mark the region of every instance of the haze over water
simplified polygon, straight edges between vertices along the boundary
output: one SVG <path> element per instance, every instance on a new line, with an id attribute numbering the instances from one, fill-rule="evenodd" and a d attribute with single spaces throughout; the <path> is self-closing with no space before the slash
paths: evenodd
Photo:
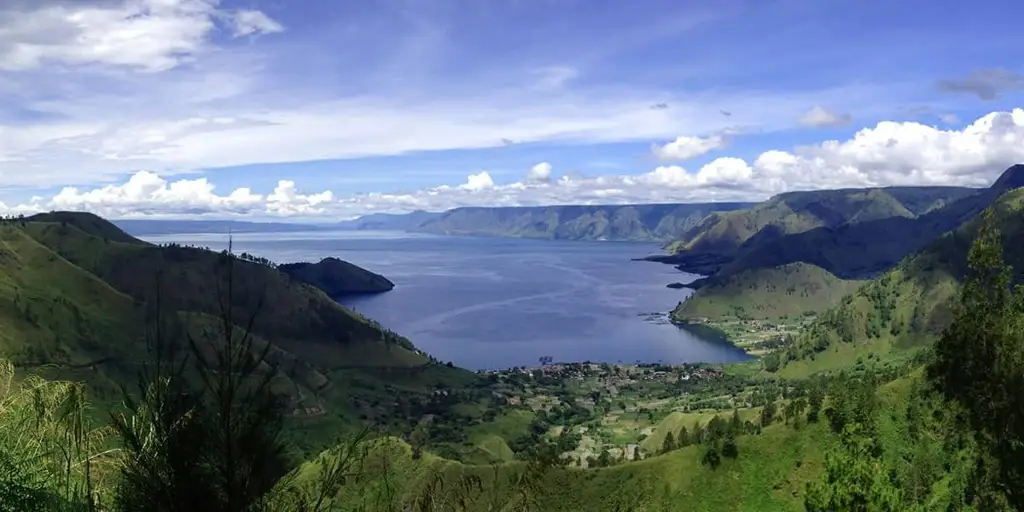
<path id="1" fill-rule="evenodd" d="M 691 281 L 695 276 L 679 272 L 669 265 L 629 261 L 633 258 L 659 252 L 657 245 L 607 242 L 569 242 L 497 238 L 451 237 L 393 232 L 234 233 L 234 252 L 247 252 L 279 262 L 316 261 L 332 255 L 384 275 L 395 283 L 395 290 L 377 295 L 343 298 L 339 301 L 412 340 L 417 347 L 439 359 L 474 370 L 538 364 L 539 357 L 548 356 L 559 362 L 732 362 L 748 357 L 740 350 L 725 344 L 701 339 L 668 323 L 665 314 L 691 291 L 668 289 L 666 283 Z M 225 249 L 227 234 L 156 235 L 142 237 L 151 242 L 172 242 Z"/>

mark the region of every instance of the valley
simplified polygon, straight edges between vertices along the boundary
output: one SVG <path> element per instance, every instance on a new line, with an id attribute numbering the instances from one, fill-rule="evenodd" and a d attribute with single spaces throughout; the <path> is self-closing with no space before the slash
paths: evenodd
<path id="1" fill-rule="evenodd" d="M 90 214 L 60 212 L 6 220 L 0 228 L 5 308 L 2 356 L 23 374 L 37 374 L 57 382 L 82 381 L 98 410 L 83 421 L 103 425 L 139 369 L 151 364 L 153 336 L 170 338 L 201 361 L 217 354 L 240 332 L 266 377 L 267 389 L 284 404 L 281 437 L 288 447 L 287 477 L 268 489 L 273 493 L 327 492 L 322 510 L 427 506 L 427 510 L 487 510 L 491 503 L 552 510 L 670 510 L 681 500 L 695 500 L 710 509 L 834 509 L 851 486 L 867 500 L 888 499 L 905 506 L 956 502 L 968 490 L 957 476 L 984 447 L 971 448 L 967 458 L 941 448 L 906 451 L 906 438 L 918 446 L 965 433 L 940 416 L 924 414 L 946 401 L 926 385 L 942 361 L 925 348 L 944 343 L 959 321 L 955 304 L 963 279 L 983 279 L 967 270 L 987 247 L 1005 254 L 1016 281 L 1024 264 L 1019 248 L 1024 231 L 1024 188 L 1003 193 L 972 218 L 878 276 L 850 279 L 805 262 L 713 274 L 693 281 L 694 294 L 680 301 L 666 321 L 637 302 L 624 332 L 675 332 L 674 345 L 719 347 L 702 354 L 746 352 L 728 364 L 700 362 L 701 352 L 690 353 L 691 361 L 589 362 L 582 353 L 566 358 L 551 343 L 542 343 L 525 364 L 467 371 L 391 330 L 393 319 L 372 320 L 341 305 L 371 312 L 374 301 L 416 286 L 407 276 L 433 272 L 427 259 L 401 272 L 371 251 L 364 256 L 385 269 L 379 274 L 323 252 L 325 238 L 318 238 L 320 263 L 275 263 L 295 259 L 296 237 L 285 235 L 276 254 L 264 234 L 241 234 L 221 253 L 178 241 L 145 242 Z M 675 273 L 670 266 L 630 261 L 628 245 L 590 272 L 569 263 L 605 244 L 570 243 L 565 261 L 550 259 L 554 245 L 544 245 L 544 258 L 527 246 L 503 245 L 534 272 L 571 275 L 569 289 L 618 301 L 637 290 L 610 282 L 606 270 L 628 264 L 638 272 L 654 272 L 642 289 L 665 306 L 682 291 L 663 286 Z M 867 485 L 844 471 L 862 466 L 887 468 L 892 478 Z M 201 367 L 181 374 L 183 386 L 205 386 Z M 383 302 L 385 310 L 415 318 L 416 308 Z M 345 480 L 332 480 L 332 467 L 360 467 Z M 537 294 L 535 285 L 529 300 L 538 305 L 563 293 Z M 500 308 L 527 302 L 505 297 L 492 303 Z M 870 440 L 876 447 L 869 453 L 852 448 Z M 922 479 L 937 479 L 943 486 L 921 487 Z M 739 481 L 739 493 L 724 490 Z"/>

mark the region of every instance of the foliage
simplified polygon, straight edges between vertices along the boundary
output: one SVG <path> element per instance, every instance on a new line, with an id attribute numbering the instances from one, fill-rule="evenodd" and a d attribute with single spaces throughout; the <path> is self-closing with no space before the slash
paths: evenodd
<path id="1" fill-rule="evenodd" d="M 13 365 L 7 361 L 0 361 L 0 510 L 15 512 L 63 510 L 94 510 L 102 500 L 100 492 L 104 487 L 104 470 L 109 470 L 109 458 L 103 447 L 107 429 L 90 429 L 83 384 L 43 380 L 37 377 L 30 377 L 20 381 L 16 379 Z"/>
<path id="2" fill-rule="evenodd" d="M 963 411 L 963 419 L 972 431 L 981 451 L 974 491 L 982 506 L 991 507 L 1007 503 L 1018 509 L 1024 507 L 1024 491 L 1018 486 L 1024 476 L 1024 400 L 1019 391 L 1024 385 L 1024 287 L 1012 288 L 1012 269 L 1004 263 L 1001 237 L 991 213 L 984 218 L 968 257 L 969 271 L 960 293 L 960 300 L 952 322 L 935 346 L 935 356 L 928 373 L 936 388 Z"/>
<path id="3" fill-rule="evenodd" d="M 712 276 L 672 312 L 672 317 L 678 321 L 696 318 L 719 318 L 742 313 L 744 318 L 769 319 L 820 312 L 836 304 L 842 297 L 855 290 L 862 282 L 837 278 L 826 270 L 804 263 L 793 263 L 778 267 L 751 269 L 740 272 Z"/>

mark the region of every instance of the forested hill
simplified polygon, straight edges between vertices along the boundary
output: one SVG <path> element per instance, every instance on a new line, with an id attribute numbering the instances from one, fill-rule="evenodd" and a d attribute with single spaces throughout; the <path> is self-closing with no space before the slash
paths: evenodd
<path id="1" fill-rule="evenodd" d="M 916 218 L 942 208 L 960 199 L 978 193 L 975 189 L 951 187 L 892 187 L 886 188 L 848 189 L 790 192 L 782 194 L 748 208 L 711 215 L 697 226 L 682 235 L 669 249 L 678 252 L 699 252 L 731 255 L 784 236 L 816 229 L 860 224 L 890 218 Z"/>
<path id="2" fill-rule="evenodd" d="M 695 204 L 602 205 L 586 206 L 494 207 L 467 207 L 450 210 L 420 225 L 416 230 L 434 233 L 574 240 L 668 241 L 676 238 L 715 212 L 727 212 L 749 207 L 751 203 L 701 203 Z"/>
<path id="3" fill-rule="evenodd" d="M 920 252 L 908 258 L 896 267 L 858 289 L 822 315 L 783 352 L 779 364 L 804 359 L 834 346 L 848 344 L 874 344 L 876 351 L 916 347 L 934 340 L 952 320 L 951 309 L 961 282 L 967 273 L 968 252 L 983 223 L 983 216 L 977 216 L 958 228 L 940 237 Z M 1018 272 L 1014 279 L 1020 283 L 1024 269 L 1024 187 L 1006 193 L 988 208 L 993 226 L 999 231 L 1007 262 Z"/>
<path id="4" fill-rule="evenodd" d="M 298 417 L 308 417 L 303 427 L 324 433 L 304 437 L 304 448 L 321 449 L 341 423 L 386 413 L 387 407 L 375 397 L 385 393 L 403 403 L 404 396 L 431 392 L 436 382 L 473 377 L 471 373 L 436 363 L 401 336 L 339 305 L 310 281 L 328 288 L 360 287 L 360 291 L 379 291 L 391 286 L 384 278 L 337 260 L 307 267 L 293 276 L 258 258 L 176 245 L 154 245 L 132 237 L 105 220 L 87 213 L 59 212 L 0 222 L 0 358 L 46 376 L 86 381 L 99 401 L 119 400 L 121 386 L 135 384 L 140 362 L 147 359 L 147 341 L 158 327 L 183 340 L 183 333 L 204 347 L 217 342 L 227 312 L 233 329 L 250 329 L 258 347 L 269 347 L 268 360 L 276 370 L 275 387 Z M 168 324 L 154 324 L 154 312 L 159 305 Z M 408 376 L 416 382 L 399 392 L 392 386 L 402 386 Z M 360 388 L 340 384 L 355 378 L 361 380 Z"/>

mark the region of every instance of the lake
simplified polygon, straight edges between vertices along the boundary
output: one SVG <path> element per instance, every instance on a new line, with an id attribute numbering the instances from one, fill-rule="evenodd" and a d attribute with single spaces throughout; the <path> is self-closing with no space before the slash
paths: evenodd
<path id="1" fill-rule="evenodd" d="M 340 231 L 332 232 L 242 233 L 233 234 L 234 251 L 255 254 L 276 262 L 315 261 L 332 255 L 386 276 L 395 283 L 395 289 L 383 294 L 340 299 L 341 303 L 409 338 L 416 346 L 439 359 L 472 369 L 494 369 L 537 364 L 540 357 L 549 356 L 559 362 L 731 362 L 748 358 L 741 350 L 720 342 L 703 340 L 667 322 L 667 312 L 692 291 L 685 289 L 668 289 L 666 283 L 691 281 L 697 276 L 682 273 L 667 265 L 629 259 L 659 252 L 658 245 L 616 242 L 574 242 L 472 237 L 452 237 L 394 232 Z M 147 241 L 197 245 L 219 250 L 227 247 L 226 233 L 143 236 Z"/>

